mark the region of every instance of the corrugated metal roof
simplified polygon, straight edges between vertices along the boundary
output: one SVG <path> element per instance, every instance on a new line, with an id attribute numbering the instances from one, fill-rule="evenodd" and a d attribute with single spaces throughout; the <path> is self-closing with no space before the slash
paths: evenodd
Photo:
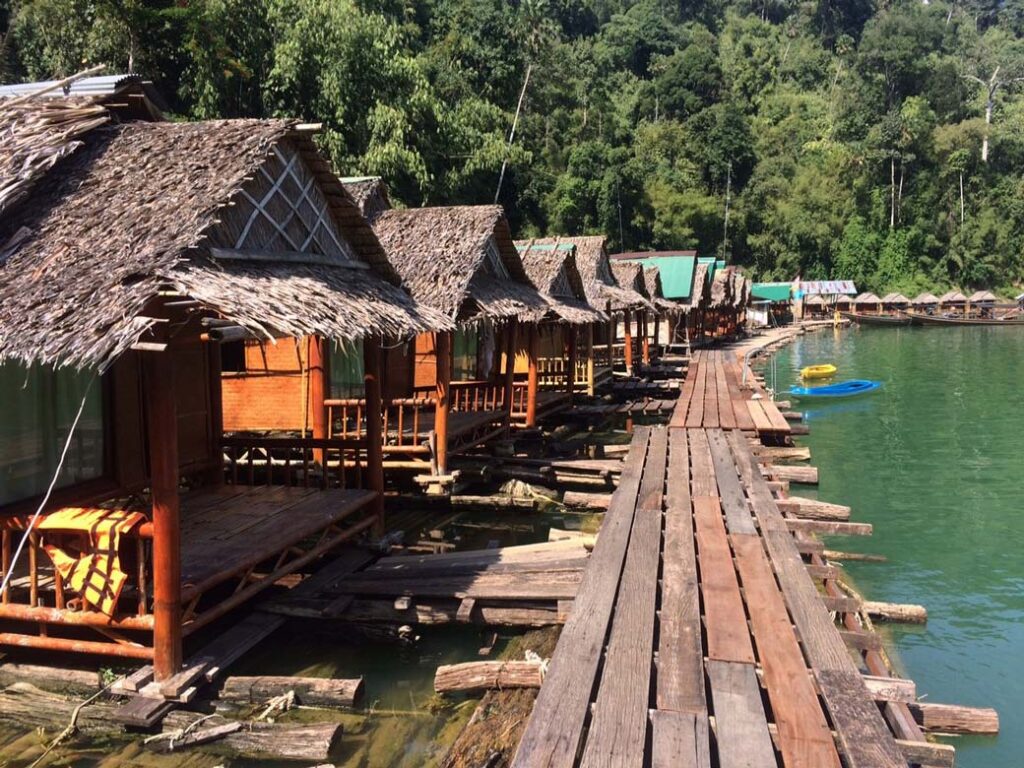
<path id="1" fill-rule="evenodd" d="M 772 302 L 788 302 L 791 298 L 792 283 L 784 282 L 786 283 L 754 283 L 752 286 L 751 295 L 753 299 Z"/>
<path id="2" fill-rule="evenodd" d="M 137 75 L 131 74 L 97 76 L 85 78 L 75 81 L 68 86 L 54 90 L 42 95 L 51 97 L 71 95 L 99 95 L 112 94 L 125 85 L 131 83 L 143 84 L 143 79 Z M 22 95 L 32 93 L 56 85 L 59 80 L 52 80 L 30 83 L 0 85 L 0 97 Z"/>
<path id="3" fill-rule="evenodd" d="M 826 295 L 854 295 L 858 292 L 852 280 L 833 280 L 831 281 L 801 281 L 799 284 L 799 291 L 805 295 L 811 294 Z"/>
<path id="4" fill-rule="evenodd" d="M 659 254 L 627 259 L 631 262 L 640 263 L 647 267 L 655 267 L 659 269 L 663 294 L 666 299 L 685 301 L 689 300 L 692 288 L 694 276 L 694 269 L 697 261 L 696 257 L 673 253 L 667 255 Z"/>

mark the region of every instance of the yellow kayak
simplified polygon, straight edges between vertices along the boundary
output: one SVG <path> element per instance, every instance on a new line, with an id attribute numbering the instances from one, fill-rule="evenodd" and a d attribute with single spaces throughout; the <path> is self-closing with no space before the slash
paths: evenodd
<path id="1" fill-rule="evenodd" d="M 829 378 L 835 375 L 837 371 L 837 366 L 830 364 L 824 364 L 820 365 L 815 365 L 804 367 L 801 371 L 801 378 L 806 379 L 820 379 Z"/>

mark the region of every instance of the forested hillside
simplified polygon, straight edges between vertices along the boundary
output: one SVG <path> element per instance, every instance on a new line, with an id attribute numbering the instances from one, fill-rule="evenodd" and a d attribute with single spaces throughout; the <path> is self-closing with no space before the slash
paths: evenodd
<path id="1" fill-rule="evenodd" d="M 288 115 L 325 123 L 322 141 L 344 175 L 380 174 L 389 180 L 395 198 L 408 205 L 492 202 L 504 159 L 509 162 L 500 195 L 521 234 L 602 232 L 623 249 L 695 247 L 749 266 L 760 279 L 842 277 L 877 290 L 959 285 L 1013 290 L 1024 278 L 1024 0 L 948 2 L 912 0 L 760 0 L 756 2 L 636 0 L 0 0 L 4 80 L 46 79 L 106 61 L 114 72 L 131 69 L 154 80 L 176 114 L 186 118 Z M 505 148 L 525 81 L 525 95 L 512 149 Z"/>

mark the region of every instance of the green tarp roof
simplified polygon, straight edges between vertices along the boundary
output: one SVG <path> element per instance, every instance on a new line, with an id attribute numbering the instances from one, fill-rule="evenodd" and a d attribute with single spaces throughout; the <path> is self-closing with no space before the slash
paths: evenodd
<path id="1" fill-rule="evenodd" d="M 629 259 L 628 261 L 658 268 L 659 270 L 663 293 L 666 299 L 685 301 L 689 299 L 693 282 L 696 258 L 692 256 L 681 255 L 677 256 L 648 256 L 641 259 Z"/>
<path id="2" fill-rule="evenodd" d="M 791 283 L 753 283 L 751 292 L 752 298 L 756 300 L 775 302 L 790 302 L 792 285 Z"/>

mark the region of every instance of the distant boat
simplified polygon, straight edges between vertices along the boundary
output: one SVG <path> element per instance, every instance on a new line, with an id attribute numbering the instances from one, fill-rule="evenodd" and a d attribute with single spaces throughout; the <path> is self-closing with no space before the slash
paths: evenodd
<path id="1" fill-rule="evenodd" d="M 882 386 L 881 382 L 868 380 L 861 380 L 857 379 L 828 385 L 813 387 L 794 387 L 788 392 L 791 396 L 798 399 L 831 398 L 838 398 L 849 397 L 868 393 L 877 390 Z"/>
<path id="2" fill-rule="evenodd" d="M 912 312 L 906 313 L 915 324 L 946 326 L 1024 326 L 1024 318 L 1018 316 L 1007 318 L 980 318 L 948 317 Z"/>
<path id="3" fill-rule="evenodd" d="M 867 314 L 845 311 L 840 311 L 841 315 L 855 323 L 865 325 L 894 326 L 907 326 L 913 324 L 913 318 L 907 314 L 899 313 L 894 315 L 890 314 Z"/>
<path id="4" fill-rule="evenodd" d="M 802 379 L 814 379 L 831 378 L 837 371 L 836 365 L 831 364 L 821 364 L 803 367 L 800 372 Z"/>

